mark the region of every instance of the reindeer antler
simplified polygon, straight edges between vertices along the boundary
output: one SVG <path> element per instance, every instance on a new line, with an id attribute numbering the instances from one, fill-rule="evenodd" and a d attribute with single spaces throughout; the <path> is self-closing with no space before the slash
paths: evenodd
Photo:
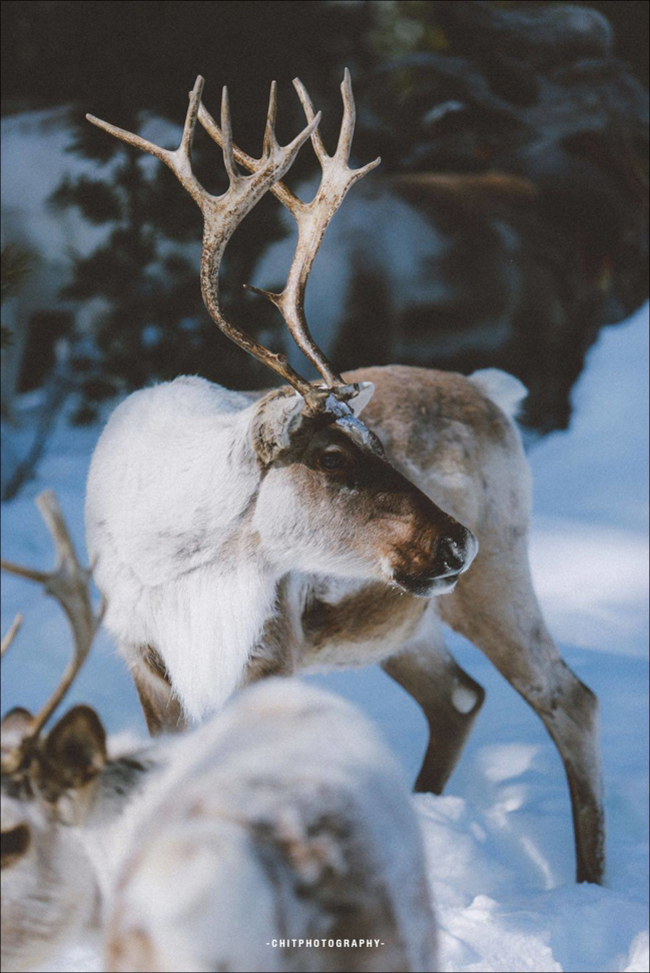
<path id="1" fill-rule="evenodd" d="M 204 228 L 201 273 L 202 294 L 207 310 L 221 331 L 238 345 L 275 371 L 304 397 L 307 411 L 316 412 L 323 410 L 326 395 L 297 373 L 282 354 L 274 354 L 227 319 L 220 308 L 218 274 L 224 250 L 236 227 L 266 191 L 270 190 L 286 205 L 298 223 L 298 243 L 285 288 L 280 294 L 248 288 L 264 294 L 279 308 L 292 335 L 301 349 L 317 368 L 328 386 L 342 401 L 358 393 L 357 386 L 346 386 L 310 334 L 304 311 L 305 291 L 309 274 L 327 226 L 351 186 L 379 163 L 379 158 L 358 170 L 349 169 L 348 163 L 355 122 L 355 108 L 349 72 L 346 68 L 342 89 L 344 112 L 338 145 L 334 156 L 328 155 L 317 132 L 321 112 L 315 113 L 310 99 L 300 80 L 294 82 L 308 121 L 306 128 L 287 146 L 280 147 L 275 137 L 276 101 L 276 83 L 272 82 L 261 158 L 254 159 L 233 145 L 227 89 L 223 89 L 220 128 L 201 103 L 203 79 L 199 76 L 191 93 L 181 143 L 175 151 L 164 149 L 134 134 L 87 115 L 89 121 L 116 137 L 157 157 L 170 168 L 197 203 L 204 216 Z M 216 197 L 207 192 L 192 172 L 190 151 L 197 118 L 215 141 L 222 147 L 230 187 L 222 196 Z M 321 185 L 312 202 L 305 204 L 279 181 L 291 166 L 300 148 L 309 137 L 322 167 Z M 237 170 L 235 162 L 240 162 L 251 174 L 243 177 Z"/>
<path id="2" fill-rule="evenodd" d="M 309 401 L 316 394 L 311 384 L 292 368 L 284 355 L 274 354 L 227 319 L 220 308 L 218 275 L 220 263 L 226 246 L 236 227 L 264 194 L 291 166 L 300 148 L 313 134 L 320 120 L 320 113 L 312 117 L 303 131 L 288 145 L 280 147 L 275 136 L 276 86 L 272 84 L 265 130 L 262 156 L 255 163 L 252 175 L 244 176 L 237 171 L 233 149 L 231 122 L 227 89 L 222 89 L 221 128 L 224 163 L 229 179 L 229 189 L 221 196 L 213 196 L 202 186 L 192 171 L 190 152 L 204 81 L 199 75 L 192 91 L 180 145 L 175 151 L 166 150 L 136 135 L 87 114 L 87 119 L 110 134 L 159 158 L 170 168 L 201 209 L 204 219 L 204 228 L 201 273 L 202 294 L 207 310 L 219 328 L 238 345 L 275 371 Z"/>
<path id="3" fill-rule="evenodd" d="M 0 657 L 3 657 L 13 642 L 23 622 L 23 617 L 19 612 L 15 617 L 10 627 L 2 639 L 1 646 Z"/>
<path id="4" fill-rule="evenodd" d="M 36 504 L 51 536 L 57 557 L 56 567 L 50 573 L 20 566 L 2 559 L 1 563 L 2 569 L 42 585 L 47 593 L 56 598 L 68 617 L 73 633 L 73 654 L 56 689 L 43 707 L 31 720 L 18 748 L 3 755 L 3 772 L 14 773 L 28 756 L 34 743 L 48 719 L 59 705 L 88 655 L 94 636 L 103 616 L 103 604 L 98 613 L 93 612 L 90 595 L 91 571 L 82 567 L 79 563 L 55 494 L 47 489 L 36 498 Z M 2 643 L 4 652 L 16 634 L 18 616 Z"/>
<path id="5" fill-rule="evenodd" d="M 332 157 L 327 153 L 317 130 L 312 131 L 312 144 L 322 170 L 322 177 L 318 190 L 310 203 L 304 203 L 280 181 L 271 186 L 271 191 L 293 215 L 298 227 L 298 240 L 294 257 L 284 289 L 280 294 L 247 285 L 248 290 L 265 295 L 280 310 L 293 337 L 305 355 L 316 367 L 329 387 L 335 389 L 339 398 L 346 398 L 357 391 L 355 387 L 346 386 L 311 336 L 305 314 L 305 293 L 310 271 L 328 225 L 351 187 L 381 162 L 380 157 L 355 171 L 348 166 L 356 116 L 350 73 L 346 67 L 341 88 L 343 107 L 343 116 L 337 148 Z M 225 134 L 201 104 L 197 118 L 208 134 L 222 147 L 225 142 Z M 302 82 L 296 78 L 293 83 L 303 106 L 308 122 L 312 123 L 316 118 L 311 100 Z M 237 161 L 251 171 L 255 172 L 260 163 L 232 145 L 232 151 Z"/>

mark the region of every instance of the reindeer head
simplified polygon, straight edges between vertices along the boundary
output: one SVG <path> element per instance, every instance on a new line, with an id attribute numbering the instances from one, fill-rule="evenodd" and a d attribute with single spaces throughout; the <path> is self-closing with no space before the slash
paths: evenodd
<path id="1" fill-rule="evenodd" d="M 41 963 L 68 937 L 94 920 L 97 908 L 96 881 L 92 867 L 77 836 L 68 825 L 78 822 L 92 795 L 94 783 L 104 764 L 106 756 L 104 728 L 93 710 L 85 706 L 74 706 L 43 738 L 42 729 L 62 699 L 88 653 L 99 619 L 93 612 L 89 594 L 90 573 L 80 567 L 54 495 L 47 491 L 36 500 L 53 538 L 59 559 L 55 571 L 45 573 L 2 561 L 2 568 L 42 584 L 62 605 L 70 621 L 74 636 L 74 654 L 57 689 L 36 716 L 19 707 L 5 715 L 1 723 L 2 933 L 2 970 L 23 970 Z M 2 642 L 3 655 L 15 637 L 21 622 L 18 617 Z"/>
<path id="2" fill-rule="evenodd" d="M 95 780 L 105 760 L 104 730 L 94 711 L 84 706 L 76 706 L 56 723 L 45 739 L 31 740 L 29 760 L 12 773 L 2 773 L 1 783 L 2 903 L 2 970 L 24 970 L 48 961 L 54 951 L 83 929 L 95 923 L 98 904 L 95 872 L 75 829 L 68 825 L 79 823 L 91 798 Z M 14 709 L 4 716 L 1 727 L 3 760 L 22 748 L 32 729 L 34 718 L 24 709 Z"/>
<path id="3" fill-rule="evenodd" d="M 281 569 L 375 578 L 395 585 L 413 594 L 425 596 L 450 591 L 475 554 L 477 544 L 468 530 L 445 513 L 389 463 L 379 440 L 357 417 L 375 390 L 371 383 L 365 383 L 356 396 L 343 403 L 332 397 L 326 408 L 314 415 L 306 413 L 302 396 L 282 390 L 272 392 L 258 403 L 251 429 L 253 445 L 263 470 L 252 523 L 260 538 L 264 551 Z"/>
<path id="4" fill-rule="evenodd" d="M 249 435 L 263 474 L 253 519 L 266 555 L 279 567 L 383 579 L 419 596 L 451 590 L 460 573 L 468 568 L 479 546 L 470 532 L 438 507 L 388 463 L 380 443 L 358 417 L 374 390 L 371 385 L 346 384 L 311 338 L 304 311 L 307 279 L 327 227 L 351 186 L 379 163 L 378 159 L 355 171 L 348 165 L 355 122 L 355 108 L 348 70 L 342 83 L 343 117 L 337 149 L 330 157 L 317 131 L 319 118 L 301 81 L 294 82 L 309 124 L 288 146 L 280 147 L 275 139 L 276 91 L 272 84 L 262 157 L 255 160 L 233 145 L 227 91 L 223 90 L 220 128 L 201 104 L 203 81 L 199 76 L 192 92 L 179 149 L 172 152 L 88 115 L 88 120 L 124 141 L 156 156 L 169 166 L 200 207 L 204 220 L 201 284 L 205 305 L 216 324 L 226 335 L 281 376 L 295 391 L 284 389 L 267 394 L 255 407 Z M 250 289 L 265 296 L 280 310 L 295 341 L 322 376 L 324 385 L 314 385 L 296 373 L 283 355 L 275 355 L 225 317 L 219 303 L 218 272 L 225 247 L 238 224 L 268 189 L 290 210 L 299 228 L 296 252 L 282 293 Z M 222 148 L 230 185 L 225 194 L 217 198 L 208 193 L 192 173 L 190 151 L 197 119 Z M 309 137 L 323 172 L 320 185 L 311 203 L 304 203 L 280 181 L 301 147 Z M 236 168 L 237 161 L 252 173 L 244 177 Z"/>

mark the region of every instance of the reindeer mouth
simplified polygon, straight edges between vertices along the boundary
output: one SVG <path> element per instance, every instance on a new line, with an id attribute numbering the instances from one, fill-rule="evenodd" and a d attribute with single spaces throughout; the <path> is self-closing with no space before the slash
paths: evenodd
<path id="1" fill-rule="evenodd" d="M 460 576 L 461 572 L 446 575 L 442 577 L 428 573 L 424 573 L 416 575 L 409 575 L 398 572 L 393 575 L 392 582 L 406 593 L 425 598 L 452 592 Z"/>

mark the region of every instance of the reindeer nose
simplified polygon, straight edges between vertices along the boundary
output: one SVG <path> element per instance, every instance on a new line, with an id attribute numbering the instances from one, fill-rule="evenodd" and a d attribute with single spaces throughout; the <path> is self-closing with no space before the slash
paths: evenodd
<path id="1" fill-rule="evenodd" d="M 478 543 L 474 535 L 466 528 L 458 523 L 455 530 L 444 536 L 439 542 L 436 557 L 436 566 L 440 572 L 440 577 L 460 573 L 467 570 L 471 564 L 478 550 Z"/>
<path id="2" fill-rule="evenodd" d="M 478 542 L 473 533 L 460 524 L 454 523 L 448 527 L 448 531 L 438 542 L 433 561 L 429 560 L 426 570 L 413 571 L 414 563 L 409 564 L 410 570 L 393 569 L 393 580 L 402 588 L 412 594 L 427 597 L 433 594 L 440 594 L 452 591 L 460 575 L 469 568 L 478 550 Z"/>

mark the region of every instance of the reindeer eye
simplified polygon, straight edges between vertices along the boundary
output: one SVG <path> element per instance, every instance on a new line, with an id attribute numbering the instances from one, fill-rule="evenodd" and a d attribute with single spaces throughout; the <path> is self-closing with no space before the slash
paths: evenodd
<path id="1" fill-rule="evenodd" d="M 343 450 L 337 447 L 331 447 L 319 453 L 318 464 L 322 470 L 333 471 L 341 469 L 348 464 L 348 454 Z"/>
<path id="2" fill-rule="evenodd" d="M 1 832 L 1 863 L 3 868 L 12 864 L 27 851 L 30 841 L 30 831 L 28 825 L 22 824 L 12 829 Z"/>

